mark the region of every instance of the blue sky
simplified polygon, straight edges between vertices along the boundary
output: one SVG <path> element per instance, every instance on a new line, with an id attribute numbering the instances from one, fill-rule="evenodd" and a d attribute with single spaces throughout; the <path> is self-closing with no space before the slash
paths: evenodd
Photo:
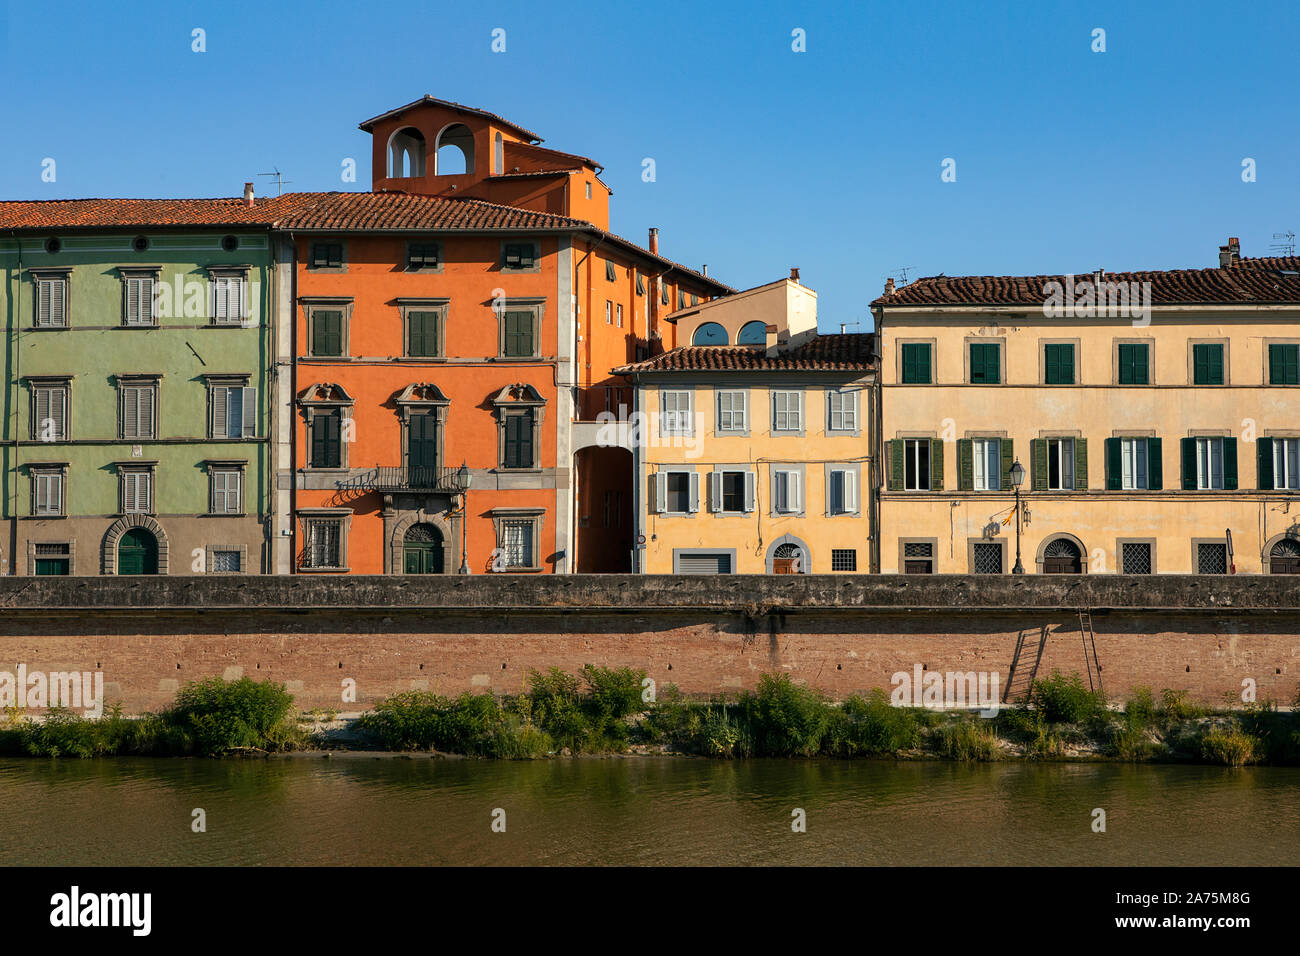
<path id="1" fill-rule="evenodd" d="M 901 266 L 912 275 L 1005 274 L 1211 266 L 1228 235 L 1240 236 L 1244 255 L 1268 254 L 1273 232 L 1299 231 L 1300 131 L 1295 105 L 1300 5 L 1227 3 L 765 3 L 453 4 L 409 2 L 132 3 L 117 5 L 8 3 L 0 34 L 8 94 L 0 105 L 2 198 L 235 195 L 248 178 L 271 190 L 262 173 L 278 165 L 295 190 L 353 189 L 369 184 L 369 145 L 357 122 L 428 93 L 494 111 L 540 134 L 551 147 L 588 155 L 605 165 L 615 231 L 643 244 L 648 226 L 660 227 L 663 253 L 742 288 L 779 278 L 795 265 L 819 295 L 822 329 L 871 328 L 866 305 Z M 358 184 L 340 182 L 341 162 L 358 160 Z M 190 51 L 194 27 L 206 30 L 207 53 Z M 506 29 L 506 53 L 491 52 L 491 31 Z M 45 157 L 57 161 L 57 182 L 40 180 Z M 656 182 L 641 181 L 645 157 L 656 160 Z M 790 49 L 795 28 L 806 31 L 806 53 Z M 1256 182 L 1241 181 L 1245 157 L 1256 162 Z M 1105 29 L 1106 52 L 1091 51 L 1095 28 Z M 956 182 L 940 181 L 946 158 L 956 162 Z"/>

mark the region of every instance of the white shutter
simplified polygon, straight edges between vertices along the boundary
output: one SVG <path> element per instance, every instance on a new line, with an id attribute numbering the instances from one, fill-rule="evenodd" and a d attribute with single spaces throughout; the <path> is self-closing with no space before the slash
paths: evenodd
<path id="1" fill-rule="evenodd" d="M 255 387 L 242 387 L 242 437 L 256 437 L 257 431 L 257 400 Z"/>
<path id="2" fill-rule="evenodd" d="M 771 474 L 772 482 L 771 492 L 772 510 L 779 513 L 786 510 L 787 490 L 786 473 L 774 470 Z"/>
<path id="3" fill-rule="evenodd" d="M 715 513 L 721 511 L 722 481 L 722 473 L 717 471 L 709 473 L 709 511 Z"/>
<path id="4" fill-rule="evenodd" d="M 801 505 L 800 473 L 792 471 L 788 473 L 789 477 L 790 501 L 790 510 L 796 513 L 802 510 Z"/>
<path id="5" fill-rule="evenodd" d="M 803 392 L 795 392 L 791 394 L 791 424 L 790 426 L 792 430 L 801 430 L 803 426 Z"/>
<path id="6" fill-rule="evenodd" d="M 844 509 L 847 513 L 853 514 L 858 513 L 856 480 L 857 474 L 855 470 L 847 469 L 842 472 L 843 478 L 843 487 Z"/>
<path id="7" fill-rule="evenodd" d="M 755 509 L 755 474 L 751 471 L 745 471 L 745 508 L 746 512 L 753 512 Z"/>
<path id="8" fill-rule="evenodd" d="M 656 475 L 651 476 L 653 490 L 654 504 L 654 509 L 656 513 L 664 513 L 667 509 L 667 473 L 661 472 Z"/>
<path id="9" fill-rule="evenodd" d="M 689 511 L 696 514 L 699 510 L 699 497 L 700 489 L 698 472 L 692 471 L 689 477 Z"/>
<path id="10" fill-rule="evenodd" d="M 155 438 L 154 419 L 154 389 L 150 387 L 143 387 L 138 390 L 140 398 L 139 436 L 143 438 Z"/>

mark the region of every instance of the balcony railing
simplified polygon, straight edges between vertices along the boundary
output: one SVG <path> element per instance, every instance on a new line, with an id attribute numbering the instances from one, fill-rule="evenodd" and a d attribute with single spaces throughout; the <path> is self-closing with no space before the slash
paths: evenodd
<path id="1" fill-rule="evenodd" d="M 457 468 L 377 466 L 371 470 L 339 482 L 337 487 L 341 490 L 392 492 L 420 492 L 450 494 L 462 494 L 466 489 L 467 483 Z"/>

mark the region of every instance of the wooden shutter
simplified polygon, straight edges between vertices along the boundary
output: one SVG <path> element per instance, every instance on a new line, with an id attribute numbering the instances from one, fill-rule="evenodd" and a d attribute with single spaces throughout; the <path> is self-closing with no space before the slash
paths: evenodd
<path id="1" fill-rule="evenodd" d="M 843 479 L 843 505 L 845 513 L 856 514 L 859 510 L 857 502 L 857 472 L 852 469 L 846 469 L 841 472 Z"/>
<path id="2" fill-rule="evenodd" d="M 138 473 L 126 472 L 123 476 L 123 513 L 130 513 L 135 512 L 139 509 L 138 486 Z"/>
<path id="3" fill-rule="evenodd" d="M 721 477 L 721 472 L 715 471 L 709 473 L 709 488 L 708 493 L 709 503 L 709 511 L 715 513 L 721 511 L 722 484 Z"/>
<path id="4" fill-rule="evenodd" d="M 799 513 L 803 511 L 802 501 L 801 474 L 795 470 L 787 473 L 789 505 L 789 510 L 793 513 Z"/>
<path id="5" fill-rule="evenodd" d="M 1163 486 L 1162 441 L 1159 437 L 1147 438 L 1148 462 L 1148 489 L 1153 490 L 1161 490 Z"/>
<path id="6" fill-rule="evenodd" d="M 1236 490 L 1238 486 L 1238 470 L 1237 439 L 1233 437 L 1223 438 L 1223 476 L 1224 490 Z"/>
<path id="7" fill-rule="evenodd" d="M 656 513 L 664 513 L 667 509 L 667 497 L 668 475 L 665 471 L 650 476 L 652 484 L 652 494 L 651 499 L 654 503 L 654 509 Z"/>
<path id="8" fill-rule="evenodd" d="M 229 394 L 231 390 L 228 386 L 213 386 L 212 391 L 212 437 L 217 438 L 228 438 L 229 404 Z"/>
<path id="9" fill-rule="evenodd" d="M 1273 439 L 1267 437 L 1257 438 L 1257 461 L 1258 489 L 1263 490 L 1270 490 L 1274 489 Z"/>
<path id="10" fill-rule="evenodd" d="M 1114 437 L 1104 439 L 1104 450 L 1105 486 L 1107 490 L 1122 490 L 1122 439 Z"/>
<path id="11" fill-rule="evenodd" d="M 128 438 L 139 437 L 139 409 L 138 387 L 124 387 L 122 392 L 123 410 L 123 437 Z"/>
<path id="12" fill-rule="evenodd" d="M 1000 489 L 1005 490 L 1011 490 L 1011 471 L 1015 460 L 1014 456 L 1013 439 L 1000 439 L 1001 475 Z"/>
<path id="13" fill-rule="evenodd" d="M 958 491 L 973 491 L 973 441 L 969 439 L 959 439 L 957 443 L 958 459 Z"/>
<path id="14" fill-rule="evenodd" d="M 904 441 L 900 439 L 887 441 L 887 454 L 889 463 L 888 474 L 888 489 L 894 491 L 902 490 L 904 486 Z"/>
<path id="15" fill-rule="evenodd" d="M 257 431 L 257 391 L 255 387 L 243 387 L 241 391 L 242 395 L 242 416 L 241 437 L 256 437 Z"/>
<path id="16" fill-rule="evenodd" d="M 1182 438 L 1181 443 L 1182 477 L 1182 490 L 1195 490 L 1197 486 L 1196 477 L 1196 440 L 1192 438 Z"/>
<path id="17" fill-rule="evenodd" d="M 692 471 L 689 476 L 689 512 L 694 513 L 699 512 L 699 497 L 700 489 L 698 472 Z"/>
<path id="18" fill-rule="evenodd" d="M 1088 490 L 1088 443 L 1086 438 L 1074 439 L 1074 490 Z"/>
<path id="19" fill-rule="evenodd" d="M 1032 439 L 1031 444 L 1031 460 L 1032 474 L 1031 481 L 1032 489 L 1036 491 L 1045 491 L 1048 487 L 1048 464 L 1047 439 Z"/>
<path id="20" fill-rule="evenodd" d="M 616 271 L 614 263 L 610 260 L 606 260 L 606 279 L 611 282 L 616 281 Z"/>
<path id="21" fill-rule="evenodd" d="M 940 440 L 930 440 L 930 491 L 944 491 L 944 442 Z"/>
<path id="22" fill-rule="evenodd" d="M 755 509 L 756 505 L 755 498 L 755 476 L 753 472 L 748 470 L 744 473 L 745 493 L 745 511 L 751 514 Z"/>
<path id="23" fill-rule="evenodd" d="M 140 404 L 139 409 L 138 436 L 142 438 L 155 438 L 154 419 L 154 388 L 149 386 L 142 386 L 136 390 L 138 394 Z"/>

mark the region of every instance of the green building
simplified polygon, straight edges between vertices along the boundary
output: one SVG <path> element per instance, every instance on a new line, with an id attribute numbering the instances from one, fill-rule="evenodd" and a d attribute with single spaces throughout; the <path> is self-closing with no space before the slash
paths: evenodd
<path id="1" fill-rule="evenodd" d="M 243 200 L 91 200 L 0 203 L 0 311 L 5 327 L 2 470 L 4 540 L 0 542 L 0 566 L 5 574 L 147 574 L 264 573 L 269 569 L 272 534 L 270 406 L 274 399 L 272 333 L 276 295 L 270 230 L 280 201 L 253 202 L 250 191 Z"/>

